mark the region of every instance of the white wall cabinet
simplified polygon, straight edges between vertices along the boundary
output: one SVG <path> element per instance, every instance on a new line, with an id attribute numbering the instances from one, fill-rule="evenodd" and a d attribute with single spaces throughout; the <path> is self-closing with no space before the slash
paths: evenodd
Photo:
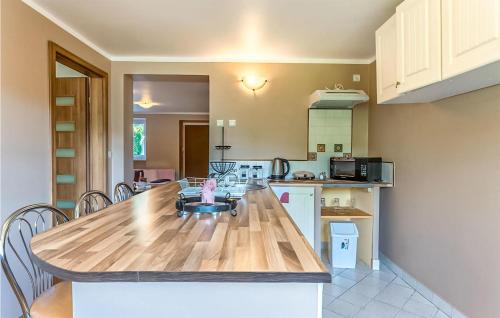
<path id="1" fill-rule="evenodd" d="M 293 187 L 273 186 L 272 188 L 279 200 L 284 193 L 288 193 L 288 203 L 282 203 L 288 213 L 299 228 L 311 246 L 314 248 L 315 244 L 315 187 Z"/>
<path id="2" fill-rule="evenodd" d="M 377 57 L 377 98 L 379 103 L 416 103 L 431 102 L 494 85 L 500 84 L 500 0 L 405 0 L 396 9 L 396 27 L 391 17 L 376 33 Z M 397 87 L 395 92 L 392 83 Z M 397 71 L 394 77 L 394 67 Z M 391 48 L 396 52 L 390 53 Z M 396 44 L 394 48 L 393 40 Z"/>
<path id="3" fill-rule="evenodd" d="M 397 68 L 399 85 L 397 89 L 399 93 L 404 93 L 433 83 L 441 80 L 441 0 L 406 0 L 398 6 L 396 10 L 397 30 Z"/>
<path id="4" fill-rule="evenodd" d="M 394 15 L 376 31 L 376 55 L 377 65 L 376 63 L 377 71 L 377 99 L 378 103 L 382 103 L 398 96 L 398 92 L 397 88 L 398 84 L 396 63 L 397 57 L 397 39 L 396 16 Z"/>
<path id="5" fill-rule="evenodd" d="M 500 0 L 442 0 L 443 50 L 443 78 L 449 78 L 493 62 L 500 60 Z"/>

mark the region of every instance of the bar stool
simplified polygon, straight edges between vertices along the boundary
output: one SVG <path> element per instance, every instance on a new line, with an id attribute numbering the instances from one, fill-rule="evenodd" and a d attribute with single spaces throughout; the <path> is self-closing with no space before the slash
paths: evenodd
<path id="1" fill-rule="evenodd" d="M 28 247 L 33 236 L 50 228 L 52 224 L 58 225 L 69 221 L 68 217 L 61 211 L 49 205 L 38 204 L 24 207 L 11 214 L 3 224 L 0 236 L 0 256 L 2 267 L 9 283 L 21 307 L 23 318 L 72 318 L 72 287 L 71 282 L 61 282 L 54 285 L 52 275 L 44 271 L 35 264 L 30 257 L 30 252 Z M 32 290 L 29 294 L 32 305 L 30 306 L 21 286 L 28 286 L 20 283 L 22 275 L 31 281 Z M 12 267 L 16 269 L 14 274 Z"/>
<path id="2" fill-rule="evenodd" d="M 128 199 L 134 195 L 135 194 L 131 187 L 127 184 L 124 182 L 123 182 L 116 184 L 116 185 L 114 189 L 114 199 L 115 203 L 123 201 Z"/>
<path id="3" fill-rule="evenodd" d="M 74 216 L 75 219 L 85 215 L 91 214 L 101 210 L 113 204 L 111 200 L 105 193 L 96 190 L 92 190 L 82 194 L 75 207 Z"/>

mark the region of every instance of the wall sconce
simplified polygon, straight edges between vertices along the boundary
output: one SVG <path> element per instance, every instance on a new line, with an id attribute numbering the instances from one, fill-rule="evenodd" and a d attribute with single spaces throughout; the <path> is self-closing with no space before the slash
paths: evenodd
<path id="1" fill-rule="evenodd" d="M 241 81 L 246 88 L 251 90 L 255 92 L 255 91 L 260 89 L 264 87 L 268 81 L 269 80 L 253 75 L 247 75 L 249 76 L 244 76 Z"/>

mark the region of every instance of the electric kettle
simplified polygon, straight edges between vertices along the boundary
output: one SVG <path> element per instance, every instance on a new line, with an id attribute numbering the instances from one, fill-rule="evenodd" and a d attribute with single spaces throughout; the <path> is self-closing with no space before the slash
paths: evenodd
<path id="1" fill-rule="evenodd" d="M 274 158 L 272 164 L 272 172 L 270 178 L 271 179 L 284 179 L 288 174 L 290 170 L 290 165 L 288 160 L 281 158 Z"/>

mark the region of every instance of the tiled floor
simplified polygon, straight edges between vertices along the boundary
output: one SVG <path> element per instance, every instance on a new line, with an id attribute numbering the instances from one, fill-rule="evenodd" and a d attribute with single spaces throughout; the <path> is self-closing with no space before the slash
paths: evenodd
<path id="1" fill-rule="evenodd" d="M 348 317 L 371 318 L 444 318 L 448 317 L 431 303 L 383 265 L 380 271 L 372 271 L 366 264 L 359 262 L 355 269 L 331 269 L 332 279 L 332 284 L 324 284 L 323 297 L 323 318 L 343 318 Z"/>

